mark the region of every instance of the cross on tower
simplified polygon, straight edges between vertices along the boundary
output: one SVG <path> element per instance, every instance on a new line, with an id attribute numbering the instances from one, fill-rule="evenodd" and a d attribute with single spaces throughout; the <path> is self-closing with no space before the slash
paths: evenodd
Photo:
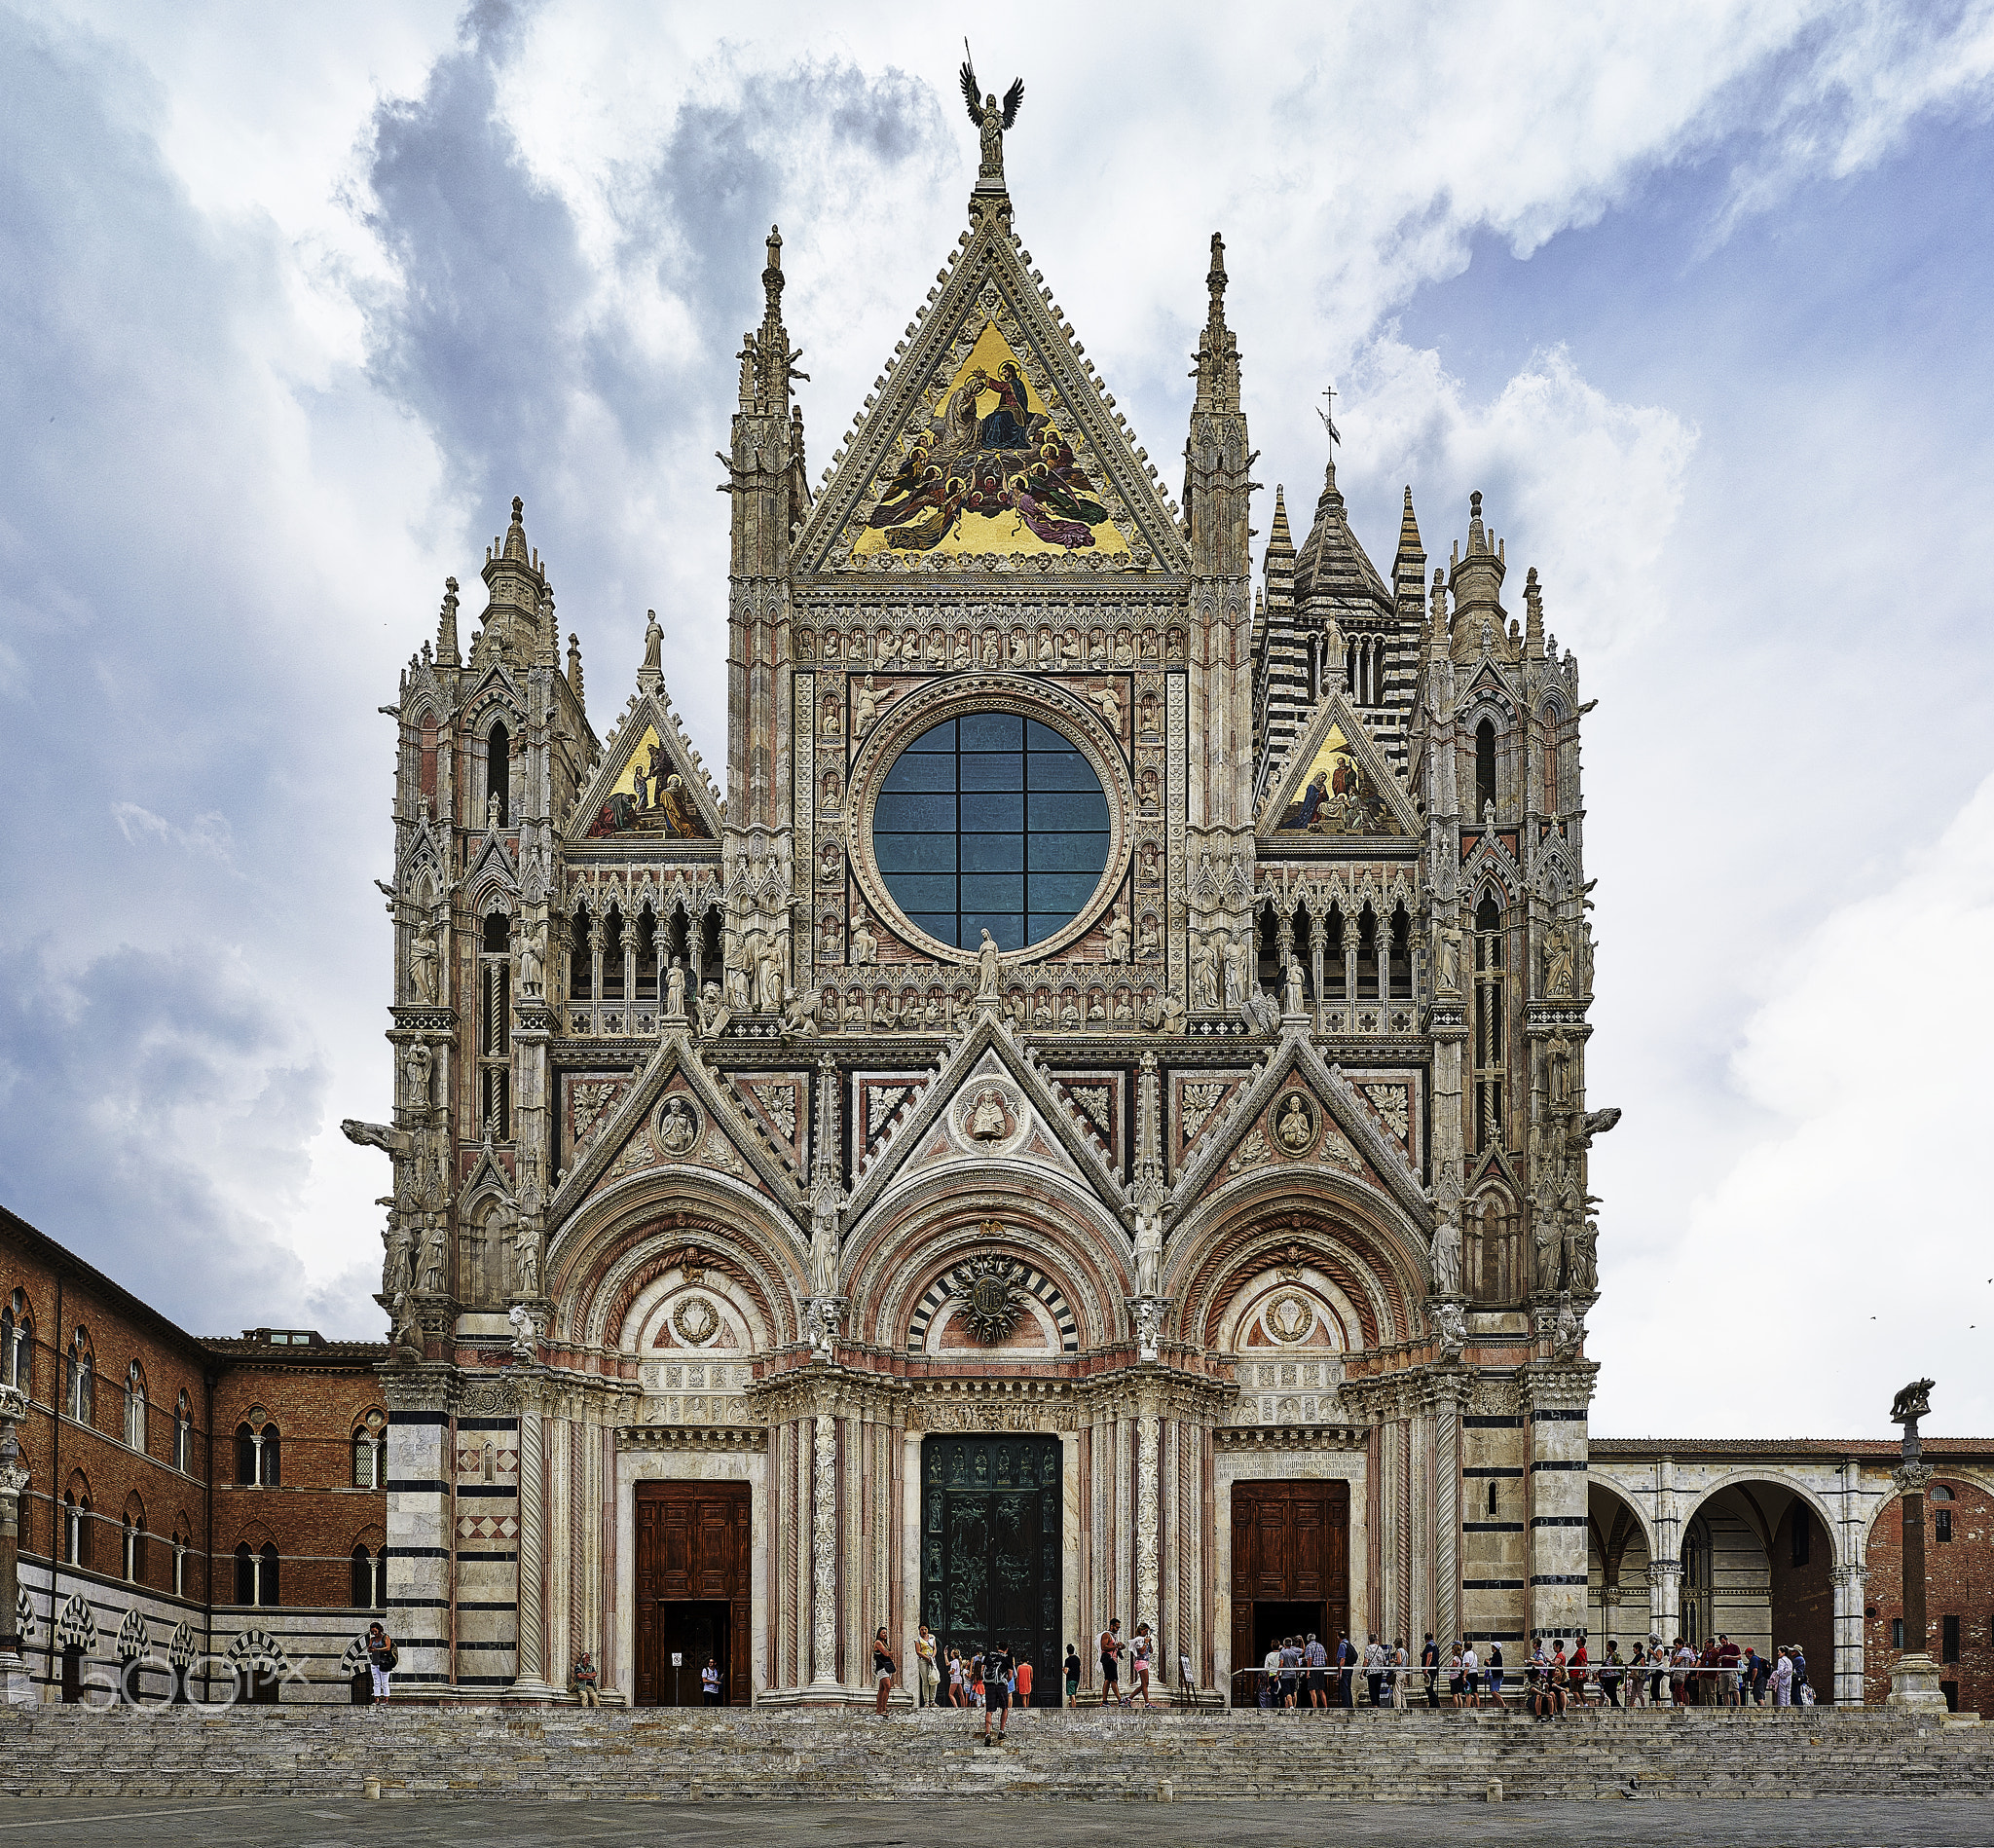
<path id="1" fill-rule="evenodd" d="M 1333 421 L 1334 398 L 1336 394 L 1333 385 L 1326 387 L 1323 393 L 1328 407 L 1325 411 L 1317 413 L 1325 427 L 1332 444 L 1340 442 L 1340 434 Z"/>

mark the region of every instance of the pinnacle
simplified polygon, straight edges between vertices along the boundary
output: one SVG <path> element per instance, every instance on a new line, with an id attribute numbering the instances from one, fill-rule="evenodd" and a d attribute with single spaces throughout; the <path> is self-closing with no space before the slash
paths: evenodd
<path id="1" fill-rule="evenodd" d="M 1404 501 L 1399 545 L 1401 553 L 1422 552 L 1423 548 L 1417 521 L 1411 489 L 1409 485 L 1404 489 Z"/>
<path id="2" fill-rule="evenodd" d="M 1292 546 L 1292 537 L 1284 501 L 1284 487 L 1277 483 L 1275 507 L 1270 533 L 1269 549 Z"/>

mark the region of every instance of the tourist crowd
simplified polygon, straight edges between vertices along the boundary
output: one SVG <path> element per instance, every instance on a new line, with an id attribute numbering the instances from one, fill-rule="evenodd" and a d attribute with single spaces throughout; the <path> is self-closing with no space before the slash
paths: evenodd
<path id="1" fill-rule="evenodd" d="M 1699 1647 L 1680 1637 L 1666 1646 L 1657 1635 L 1623 1656 L 1616 1639 L 1608 1639 L 1603 1658 L 1590 1660 L 1583 1633 L 1571 1640 L 1540 1639 L 1512 1680 L 1499 1642 L 1490 1641 L 1484 1654 L 1473 1639 L 1462 1639 L 1445 1652 L 1428 1632 L 1416 1664 L 1401 1638 L 1386 1645 L 1374 1632 L 1361 1650 L 1346 1633 L 1331 1652 L 1313 1634 L 1276 1639 L 1257 1670 L 1242 1670 L 1259 1707 L 1286 1711 L 1368 1705 L 1403 1708 L 1419 1700 L 1437 1710 L 1444 1703 L 1458 1709 L 1501 1706 L 1513 1695 L 1538 1719 L 1557 1719 L 1573 1705 L 1591 1702 L 1616 1707 L 1813 1705 L 1814 1697 L 1800 1646 L 1780 1647 L 1770 1657 L 1720 1635 Z"/>

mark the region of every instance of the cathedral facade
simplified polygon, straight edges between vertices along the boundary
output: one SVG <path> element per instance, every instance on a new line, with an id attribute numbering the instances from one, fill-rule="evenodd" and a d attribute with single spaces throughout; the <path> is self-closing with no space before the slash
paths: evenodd
<path id="1" fill-rule="evenodd" d="M 1535 572 L 1510 613 L 1504 551 L 1476 500 L 1445 562 L 1428 561 L 1410 494 L 1387 573 L 1352 534 L 1331 462 L 1300 543 L 1277 492 L 1255 585 L 1248 422 L 1216 236 L 1178 499 L 1173 500 L 1024 247 L 1002 172 L 1003 113 L 987 98 L 968 225 L 819 482 L 808 482 L 778 235 L 767 240 L 762 321 L 745 337 L 729 450 L 728 733 L 723 785 L 708 773 L 668 700 L 655 620 L 627 705 L 599 733 L 519 502 L 482 566 L 487 603 L 466 638 L 456 581 L 401 685 L 392 885 L 394 1121 L 347 1127 L 394 1161 L 381 1299 L 389 1315 L 388 1599 L 402 1645 L 398 1687 L 546 1699 L 586 1647 L 611 1699 L 686 1699 L 710 1654 L 736 1703 L 870 1698 L 872 1635 L 883 1625 L 905 1668 L 918 1622 L 964 1649 L 1002 1639 L 1052 1673 L 1066 1643 L 1148 1623 L 1172 1692 L 1225 1701 L 1274 1635 L 1566 1637 L 1588 1624 L 1587 1313 L 1598 1279 L 1587 1147 L 1616 1118 L 1585 1093 L 1593 960 L 1586 913 L 1577 666 L 1546 633 Z"/>

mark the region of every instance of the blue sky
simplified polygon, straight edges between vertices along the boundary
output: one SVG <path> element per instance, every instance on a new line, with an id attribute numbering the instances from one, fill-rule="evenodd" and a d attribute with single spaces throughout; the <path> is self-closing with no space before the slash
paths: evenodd
<path id="1" fill-rule="evenodd" d="M 1020 233 L 1159 465 L 1181 446 L 1209 231 L 1225 231 L 1260 474 L 1305 522 L 1322 467 L 1316 393 L 1339 382 L 1342 481 L 1374 557 L 1387 561 L 1409 481 L 1430 553 L 1445 554 L 1476 488 L 1601 703 L 1587 725 L 1588 841 L 1602 947 L 1590 1096 L 1628 1114 L 1596 1151 L 1606 1293 L 1593 1320 L 1602 1431 L 1875 1434 L 1896 1385 L 1931 1372 L 1942 1428 L 1994 1430 L 1994 1266 L 1971 1168 L 1994 1100 L 1994 793 L 1987 605 L 1994 8 L 1714 4 L 1580 18 L 1547 7 L 1256 9 L 1218 38 L 1203 8 L 1015 10 L 977 43 L 985 80 L 1028 82 L 1008 160 Z M 139 7 L 47 0 L 0 18 L 0 744 L 9 903 L 0 912 L 0 1199 L 201 1330 L 290 1319 L 375 1333 L 380 1159 L 339 1140 L 339 1118 L 384 1114 L 390 727 L 378 716 L 452 573 L 467 582 L 518 492 L 605 723 L 629 690 L 647 606 L 667 626 L 669 683 L 710 762 L 723 758 L 724 504 L 710 491 L 769 221 L 781 220 L 812 458 L 827 461 L 962 224 L 976 143 L 953 89 L 959 26 L 826 7 L 757 9 L 757 36 L 723 38 L 711 9 L 588 6 Z"/>

